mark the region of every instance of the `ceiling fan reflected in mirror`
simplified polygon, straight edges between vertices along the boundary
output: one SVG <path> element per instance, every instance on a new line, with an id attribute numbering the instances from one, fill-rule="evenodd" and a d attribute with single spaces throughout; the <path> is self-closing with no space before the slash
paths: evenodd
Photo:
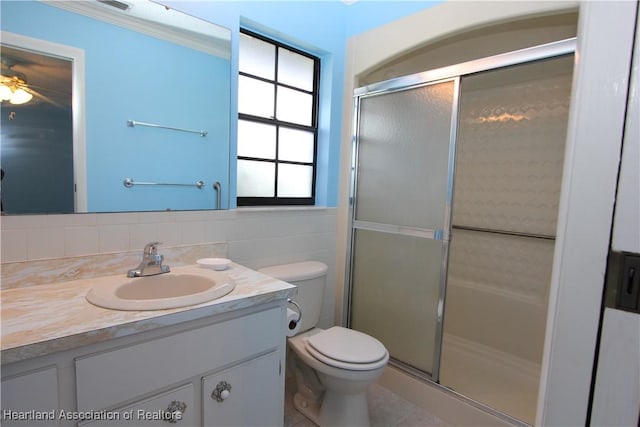
<path id="1" fill-rule="evenodd" d="M 71 65 L 70 61 L 48 56 L 40 53 L 18 49 L 2 45 L 0 64 L 0 98 L 2 104 L 9 103 L 15 105 L 20 105 L 37 101 L 42 101 L 57 107 L 65 108 L 71 105 Z"/>
<path id="2" fill-rule="evenodd" d="M 22 73 L 16 72 L 7 67 L 5 68 L 3 63 L 0 79 L 0 99 L 2 102 L 9 101 L 9 103 L 18 105 L 20 104 L 24 104 L 32 100 L 33 96 L 30 89 L 27 85 L 26 77 Z"/>

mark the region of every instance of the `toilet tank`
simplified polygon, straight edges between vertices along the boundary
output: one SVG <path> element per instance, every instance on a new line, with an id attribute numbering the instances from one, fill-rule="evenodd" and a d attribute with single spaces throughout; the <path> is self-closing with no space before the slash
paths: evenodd
<path id="1" fill-rule="evenodd" d="M 292 298 L 300 305 L 302 312 L 302 318 L 300 332 L 306 331 L 315 327 L 319 321 L 320 313 L 324 297 L 324 291 L 327 272 L 328 268 L 326 264 L 315 261 L 307 261 L 288 264 L 277 265 L 257 270 L 262 273 L 297 286 L 298 290 L 298 295 Z"/>

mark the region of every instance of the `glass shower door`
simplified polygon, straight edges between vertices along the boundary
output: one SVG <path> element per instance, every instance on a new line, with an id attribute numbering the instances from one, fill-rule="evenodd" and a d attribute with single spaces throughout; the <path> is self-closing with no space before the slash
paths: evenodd
<path id="1" fill-rule="evenodd" d="M 452 236 L 449 261 L 440 383 L 472 399 L 533 425 L 535 418 L 555 245 L 555 235 L 562 178 L 573 69 L 573 54 L 462 76 L 461 81 L 454 197 L 452 216 Z"/>
<path id="2" fill-rule="evenodd" d="M 357 131 L 354 141 L 354 164 L 352 182 L 352 210 L 350 326 L 375 337 L 384 343 L 394 361 L 437 380 L 442 326 L 442 311 L 447 262 L 455 133 L 455 114 L 459 79 L 449 80 L 404 87 L 399 84 L 391 90 L 361 95 L 356 98 Z"/>

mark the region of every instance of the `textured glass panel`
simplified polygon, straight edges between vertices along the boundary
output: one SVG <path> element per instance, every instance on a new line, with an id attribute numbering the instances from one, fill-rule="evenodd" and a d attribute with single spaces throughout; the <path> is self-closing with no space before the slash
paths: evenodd
<path id="1" fill-rule="evenodd" d="M 314 151 L 314 136 L 313 132 L 304 131 L 290 128 L 280 127 L 279 132 L 279 159 L 283 160 L 313 163 Z"/>
<path id="2" fill-rule="evenodd" d="M 453 216 L 453 223 L 457 225 L 549 235 L 555 235 L 570 101 L 573 57 L 569 56 L 474 75 L 462 79 Z"/>
<path id="3" fill-rule="evenodd" d="M 279 164 L 278 169 L 278 197 L 311 197 L 313 173 L 313 168 L 310 166 L 283 164 Z"/>
<path id="4" fill-rule="evenodd" d="M 273 197 L 275 190 L 275 163 L 244 160 L 237 160 L 237 197 Z"/>
<path id="5" fill-rule="evenodd" d="M 280 120 L 298 124 L 310 126 L 312 123 L 312 112 L 313 98 L 311 95 L 298 91 L 278 86 L 277 109 L 277 119 Z"/>
<path id="6" fill-rule="evenodd" d="M 362 230 L 356 230 L 354 247 L 353 270 L 353 278 L 352 327 L 378 338 L 387 348 L 392 356 L 416 368 L 429 373 L 433 372 L 433 364 L 442 254 L 442 242 L 427 239 Z"/>
<path id="7" fill-rule="evenodd" d="M 554 241 L 524 237 L 454 229 L 450 249 L 445 310 L 444 335 L 440 376 L 440 383 L 465 395 L 533 425 L 537 401 L 538 381 L 544 342 L 549 285 L 551 278 L 554 249 Z"/>
<path id="8" fill-rule="evenodd" d="M 275 46 L 246 34 L 240 33 L 239 64 L 239 71 L 269 79 L 275 81 Z"/>
<path id="9" fill-rule="evenodd" d="M 554 241 L 550 240 L 483 232 L 453 229 L 448 266 L 448 290 L 454 287 L 469 290 L 469 294 L 485 295 L 481 297 L 458 301 L 448 294 L 445 315 L 447 332 L 481 342 L 488 346 L 535 363 L 541 363 L 546 317 L 538 315 L 545 312 L 548 299 L 548 289 L 551 278 L 554 249 Z M 475 318 L 474 322 L 464 322 L 470 317 Z"/>
<path id="10" fill-rule="evenodd" d="M 453 225 L 522 233 L 555 235 L 571 89 L 573 57 L 569 56 L 486 72 L 462 78 L 453 213 Z M 440 381 L 445 386 L 530 424 L 534 424 L 555 242 L 550 240 L 454 228 L 449 260 Z"/>
<path id="11" fill-rule="evenodd" d="M 283 48 L 279 48 L 278 57 L 278 81 L 285 84 L 309 91 L 313 91 L 314 67 L 314 61 L 308 57 L 295 53 Z"/>
<path id="12" fill-rule="evenodd" d="M 276 149 L 276 127 L 271 125 L 240 120 L 238 122 L 238 143 L 237 156 L 264 158 L 269 159 L 275 159 Z"/>
<path id="13" fill-rule="evenodd" d="M 274 117 L 273 105 L 274 107 L 275 85 L 244 76 L 239 76 L 238 101 L 238 112 L 242 113 L 269 118 Z"/>
<path id="14" fill-rule="evenodd" d="M 447 196 L 447 182 L 454 83 L 450 81 L 398 92 L 364 98 L 361 102 L 358 154 L 359 158 L 356 209 L 356 215 L 358 220 L 431 229 L 443 229 Z"/>

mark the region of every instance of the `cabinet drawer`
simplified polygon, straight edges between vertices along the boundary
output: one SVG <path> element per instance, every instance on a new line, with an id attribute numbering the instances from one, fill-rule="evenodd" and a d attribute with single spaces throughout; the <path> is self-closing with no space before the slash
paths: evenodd
<path id="1" fill-rule="evenodd" d="M 0 425 L 5 426 L 58 426 L 58 409 L 57 372 L 55 367 L 50 367 L 41 370 L 2 380 L 1 387 L 1 397 L 2 415 Z"/>
<path id="2" fill-rule="evenodd" d="M 75 360 L 78 411 L 83 411 L 108 407 L 201 374 L 234 362 L 277 347 L 282 342 L 281 311 L 278 307 L 201 328 L 189 330 L 169 336 L 77 359 Z"/>
<path id="3" fill-rule="evenodd" d="M 79 423 L 77 427 L 96 427 L 129 426 L 141 427 L 146 426 L 165 426 L 169 425 L 182 426 L 197 426 L 197 420 L 194 404 L 195 399 L 194 395 L 195 391 L 192 383 L 140 401 L 124 407 L 106 411 L 98 411 L 98 415 L 105 419 L 83 422 Z M 184 408 L 179 414 L 172 411 Z"/>
<path id="4" fill-rule="evenodd" d="M 284 396 L 283 387 L 279 387 L 282 381 L 279 352 L 273 352 L 202 379 L 203 391 L 203 425 L 208 427 L 223 426 L 240 426 L 244 427 L 259 426 L 282 426 L 284 421 Z M 226 388 L 227 394 L 221 394 Z"/>

